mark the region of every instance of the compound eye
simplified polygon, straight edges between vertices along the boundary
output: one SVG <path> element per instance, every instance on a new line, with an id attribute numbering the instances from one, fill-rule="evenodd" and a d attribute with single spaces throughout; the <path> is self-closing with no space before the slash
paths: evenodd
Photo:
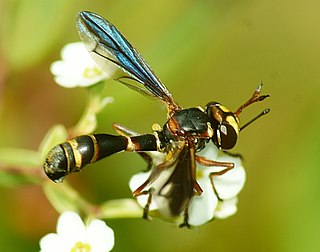
<path id="1" fill-rule="evenodd" d="M 227 150 L 225 149 L 230 149 L 234 147 L 237 141 L 238 137 L 238 133 L 234 128 L 233 126 L 227 123 L 223 122 L 219 127 L 217 131 L 218 131 L 217 134 L 218 140 L 217 138 L 218 146 L 221 148 Z"/>

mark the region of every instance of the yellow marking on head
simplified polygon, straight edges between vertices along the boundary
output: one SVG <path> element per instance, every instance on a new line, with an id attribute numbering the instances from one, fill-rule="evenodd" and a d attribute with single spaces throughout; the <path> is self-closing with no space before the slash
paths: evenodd
<path id="1" fill-rule="evenodd" d="M 220 104 L 219 107 L 222 111 L 227 113 L 232 111 L 229 110 L 229 109 L 224 106 Z"/>
<path id="2" fill-rule="evenodd" d="M 234 128 L 238 136 L 240 130 L 239 125 L 239 121 L 237 117 L 230 115 L 226 117 L 226 120 L 229 124 L 230 125 Z"/>

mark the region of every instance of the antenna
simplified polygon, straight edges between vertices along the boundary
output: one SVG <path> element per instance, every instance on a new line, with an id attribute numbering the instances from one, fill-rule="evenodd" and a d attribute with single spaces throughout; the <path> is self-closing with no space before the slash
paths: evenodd
<path id="1" fill-rule="evenodd" d="M 258 115 L 248 122 L 241 127 L 240 126 L 240 131 L 247 127 L 248 126 L 262 116 L 263 116 L 269 113 L 270 112 L 270 108 L 267 108 Z"/>

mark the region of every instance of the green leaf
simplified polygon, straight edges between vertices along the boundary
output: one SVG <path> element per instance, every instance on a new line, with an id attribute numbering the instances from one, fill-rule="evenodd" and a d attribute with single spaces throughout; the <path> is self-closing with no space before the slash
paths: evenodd
<path id="1" fill-rule="evenodd" d="M 1 148 L 0 151 L 0 164 L 3 166 L 25 167 L 37 167 L 41 164 L 41 160 L 39 152 L 31 150 L 24 149 L 10 148 Z"/>
<path id="2" fill-rule="evenodd" d="M 35 177 L 27 175 L 29 176 L 27 176 L 10 173 L 2 171 L 0 171 L 0 185 L 6 187 L 12 188 L 20 185 L 27 184 L 36 184 L 40 181 Z"/>
<path id="3" fill-rule="evenodd" d="M 12 187 L 23 184 L 30 183 L 34 184 L 39 182 L 40 170 L 41 162 L 40 153 L 36 151 L 23 149 L 7 148 L 0 148 L 0 185 L 8 187 Z"/>
<path id="4" fill-rule="evenodd" d="M 44 183 L 43 188 L 45 194 L 50 202 L 56 210 L 60 213 L 70 210 L 70 211 L 81 212 L 90 212 L 89 208 L 90 209 L 92 208 L 90 204 L 83 199 L 74 189 L 65 182 L 62 184 L 58 184 L 54 183 L 51 181 L 46 181 L 48 182 Z"/>
<path id="5" fill-rule="evenodd" d="M 118 218 L 141 218 L 142 216 L 142 209 L 139 205 L 135 199 L 118 199 L 114 200 L 110 200 L 102 204 L 99 209 L 99 217 L 103 219 Z"/>

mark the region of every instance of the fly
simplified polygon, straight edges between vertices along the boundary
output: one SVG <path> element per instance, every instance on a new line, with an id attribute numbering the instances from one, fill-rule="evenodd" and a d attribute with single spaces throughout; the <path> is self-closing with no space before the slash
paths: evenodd
<path id="1" fill-rule="evenodd" d="M 165 217 L 176 217 L 183 214 L 184 220 L 181 226 L 188 226 L 188 207 L 192 198 L 196 195 L 200 195 L 203 192 L 196 179 L 196 163 L 206 166 L 218 166 L 223 167 L 222 171 L 210 175 L 210 180 L 215 175 L 222 175 L 233 168 L 234 164 L 230 162 L 219 162 L 207 159 L 196 154 L 201 150 L 211 141 L 221 150 L 228 150 L 233 148 L 237 142 L 240 131 L 261 116 L 268 113 L 268 108 L 244 126 L 240 127 L 239 115 L 247 106 L 265 99 L 270 95 L 261 95 L 262 82 L 250 98 L 234 112 L 217 102 L 209 102 L 204 108 L 196 107 L 184 109 L 177 104 L 168 90 L 137 51 L 117 29 L 114 25 L 99 15 L 89 12 L 79 12 L 77 20 L 77 27 L 81 38 L 90 54 L 102 70 L 109 68 L 105 65 L 110 61 L 117 65 L 122 71 L 123 75 L 115 80 L 139 92 L 156 98 L 167 105 L 167 120 L 162 127 L 158 126 L 151 134 L 139 134 L 119 124 L 114 124 L 113 127 L 119 135 L 103 134 L 95 134 L 79 136 L 55 146 L 47 155 L 44 165 L 44 171 L 50 179 L 56 182 L 61 182 L 65 176 L 71 173 L 80 171 L 84 166 L 121 151 L 138 152 L 147 162 L 151 173 L 147 180 L 133 192 L 133 196 L 148 195 L 148 201 L 144 209 L 143 217 L 148 219 L 149 207 L 153 198 L 162 199 L 163 204 L 159 209 Z M 164 161 L 157 165 L 153 165 L 153 160 L 147 151 L 156 151 L 164 154 Z M 147 188 L 163 174 L 167 174 L 160 184 L 158 188 Z M 129 84 L 128 80 L 134 81 L 136 85 Z"/>

